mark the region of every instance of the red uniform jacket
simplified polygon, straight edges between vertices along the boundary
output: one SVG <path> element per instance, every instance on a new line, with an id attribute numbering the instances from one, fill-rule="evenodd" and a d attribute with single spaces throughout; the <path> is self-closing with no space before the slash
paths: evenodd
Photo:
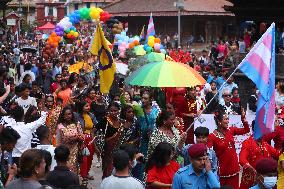
<path id="1" fill-rule="evenodd" d="M 244 128 L 231 127 L 227 129 L 226 134 L 225 132 L 225 137 L 221 137 L 221 136 L 215 133 L 211 133 L 208 138 L 208 144 L 207 144 L 209 148 L 213 147 L 213 148 L 216 153 L 219 163 L 219 168 L 218 172 L 220 177 L 228 177 L 233 176 L 239 172 L 240 170 L 237 153 L 236 153 L 234 137 L 236 135 L 242 135 L 248 133 L 250 130 L 248 123 L 242 120 L 244 127 Z"/>
<path id="2" fill-rule="evenodd" d="M 284 141 L 284 126 L 277 126 L 276 128 L 275 126 L 275 131 L 271 133 L 264 136 L 263 139 L 265 141 L 269 143 L 270 145 L 272 139 L 273 141 L 274 139 L 275 144 L 276 145 L 274 145 L 277 150 L 281 150 L 282 148 L 282 144 Z"/>
<path id="3" fill-rule="evenodd" d="M 243 170 L 241 184 L 240 189 L 248 189 L 253 186 L 255 182 L 256 172 L 255 172 L 250 169 L 248 169 L 250 164 L 254 169 L 256 165 L 256 163 L 259 159 L 264 158 L 272 157 L 277 160 L 280 154 L 280 152 L 264 141 L 261 142 L 261 145 L 258 145 L 256 141 L 255 141 L 252 136 L 243 142 L 239 160 L 240 160 L 240 165 L 243 166 Z"/>

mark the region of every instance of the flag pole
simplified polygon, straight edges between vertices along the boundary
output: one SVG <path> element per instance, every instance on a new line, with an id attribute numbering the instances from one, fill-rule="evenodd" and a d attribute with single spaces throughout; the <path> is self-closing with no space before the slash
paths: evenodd
<path id="1" fill-rule="evenodd" d="M 194 124 L 196 120 L 198 120 L 203 113 L 212 102 L 214 99 L 219 93 L 227 82 L 233 75 L 237 70 L 239 66 L 239 64 L 226 80 L 224 83 L 223 81 L 223 83 L 217 92 L 211 99 L 205 107 L 201 112 L 195 119 L 194 117 L 194 120 L 191 124 L 186 130 L 185 132 L 187 133 L 191 128 Z"/>

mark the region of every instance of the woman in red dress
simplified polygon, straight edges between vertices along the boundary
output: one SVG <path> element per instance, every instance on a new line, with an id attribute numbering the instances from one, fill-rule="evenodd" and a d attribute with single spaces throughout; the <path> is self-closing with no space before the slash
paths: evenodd
<path id="1" fill-rule="evenodd" d="M 241 118 L 244 128 L 228 127 L 229 119 L 228 115 L 223 112 L 216 112 L 215 117 L 215 121 L 217 125 L 217 129 L 209 135 L 208 140 L 208 146 L 209 148 L 213 147 L 219 161 L 218 173 L 220 180 L 221 186 L 228 185 L 232 186 L 235 189 L 239 189 L 239 176 L 240 168 L 236 151 L 235 147 L 234 136 L 237 135 L 242 135 L 248 133 L 250 130 L 248 123 L 246 119 L 244 110 L 242 108 L 242 114 Z"/>
<path id="2" fill-rule="evenodd" d="M 146 181 L 147 185 L 146 189 L 152 189 L 157 188 L 170 189 L 171 187 L 174 175 L 178 170 L 180 166 L 179 165 L 176 161 L 172 160 L 173 150 L 174 150 L 171 144 L 170 144 L 166 142 L 160 142 L 156 147 L 150 158 L 146 167 L 147 178 Z"/>

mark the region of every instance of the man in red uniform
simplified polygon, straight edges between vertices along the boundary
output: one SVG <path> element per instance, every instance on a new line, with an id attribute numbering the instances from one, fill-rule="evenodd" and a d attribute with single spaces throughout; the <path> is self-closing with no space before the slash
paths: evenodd
<path id="1" fill-rule="evenodd" d="M 188 112 L 184 112 L 183 114 L 184 118 L 184 123 L 185 127 L 184 130 L 186 131 L 189 126 L 193 123 L 195 117 L 197 117 L 205 107 L 202 104 L 199 108 L 199 110 L 197 109 L 198 105 L 197 107 L 196 93 L 195 88 L 189 88 L 188 93 L 187 104 L 188 108 Z M 194 142 L 194 127 L 192 126 L 187 133 L 187 138 L 185 143 L 188 144 L 193 144 Z"/>
<path id="2" fill-rule="evenodd" d="M 282 147 L 282 143 L 284 142 L 284 121 L 283 123 L 284 115 L 284 106 L 282 109 L 282 115 L 279 115 L 279 119 L 275 122 L 276 126 L 274 132 L 268 134 L 263 137 L 263 140 L 269 143 L 270 145 L 271 141 L 272 140 L 273 140 L 275 144 L 274 146 L 276 149 L 281 151 Z"/>
<path id="3" fill-rule="evenodd" d="M 242 144 L 242 148 L 240 154 L 240 165 L 243 166 L 242 180 L 241 181 L 240 189 L 248 189 L 254 185 L 256 177 L 256 173 L 255 169 L 256 163 L 259 159 L 266 158 L 271 158 L 271 157 L 277 160 L 280 154 L 280 152 L 279 151 L 275 149 L 266 142 L 261 139 L 255 140 L 251 135 L 251 137 L 245 140 Z"/>

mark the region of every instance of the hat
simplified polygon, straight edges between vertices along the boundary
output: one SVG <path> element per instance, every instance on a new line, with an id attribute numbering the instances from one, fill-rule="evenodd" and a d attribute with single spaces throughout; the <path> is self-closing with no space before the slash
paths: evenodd
<path id="1" fill-rule="evenodd" d="M 206 155 L 207 151 L 207 147 L 206 145 L 202 143 L 197 143 L 199 144 L 193 144 L 193 145 L 189 147 L 188 151 L 188 155 L 192 158 L 196 158 L 201 157 L 205 155 Z"/>
<path id="2" fill-rule="evenodd" d="M 263 158 L 259 160 L 256 163 L 256 168 L 255 168 L 257 172 L 257 173 L 261 174 L 276 173 L 277 173 L 277 161 L 271 158 Z"/>

